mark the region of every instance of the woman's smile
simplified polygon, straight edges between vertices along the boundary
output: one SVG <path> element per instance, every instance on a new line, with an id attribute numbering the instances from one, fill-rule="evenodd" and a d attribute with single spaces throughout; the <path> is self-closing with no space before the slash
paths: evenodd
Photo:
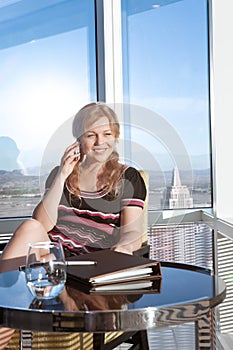
<path id="1" fill-rule="evenodd" d="M 99 148 L 94 148 L 92 149 L 95 153 L 100 154 L 104 153 L 109 147 L 105 147 L 107 146 Z"/>
<path id="2" fill-rule="evenodd" d="M 91 129 L 87 130 L 84 134 L 82 138 L 82 148 L 84 153 L 88 157 L 96 157 L 97 160 L 105 161 L 111 154 L 114 150 L 116 138 L 111 129 L 108 119 L 105 117 L 101 117 L 98 121 L 93 124 Z M 105 158 L 98 158 L 102 156 Z"/>

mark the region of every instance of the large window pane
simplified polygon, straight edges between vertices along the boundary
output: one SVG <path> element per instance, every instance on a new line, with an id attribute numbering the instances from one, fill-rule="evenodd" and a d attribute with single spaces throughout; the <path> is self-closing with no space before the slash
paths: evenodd
<path id="1" fill-rule="evenodd" d="M 43 1 L 39 0 L 29 1 L 24 0 L 18 1 L 13 0 L 0 5 L 0 74 L 1 78 L 0 93 L 0 113 L 1 117 L 0 134 L 0 217 L 11 217 L 31 215 L 33 208 L 40 198 L 41 192 L 39 184 L 39 175 L 44 152 L 53 134 L 67 119 L 71 118 L 82 105 L 96 98 L 95 28 L 94 0 L 73 0 L 67 1 L 55 0 Z"/>
<path id="2" fill-rule="evenodd" d="M 137 119 L 135 129 L 127 130 L 126 135 L 130 133 L 129 139 L 134 140 L 134 145 L 125 149 L 129 152 L 128 158 L 133 160 L 149 171 L 150 181 L 150 199 L 149 208 L 154 209 L 195 208 L 212 206 L 211 186 L 209 92 L 208 8 L 208 0 L 158 0 L 154 1 L 122 0 L 122 21 L 124 100 L 127 106 L 138 105 L 145 108 Z M 135 120 L 133 113 L 128 113 L 128 125 L 134 124 Z M 178 201 L 183 195 L 183 201 L 177 206 Z M 144 148 L 144 152 L 140 152 L 139 144 Z M 151 155 L 146 156 L 145 150 Z"/>

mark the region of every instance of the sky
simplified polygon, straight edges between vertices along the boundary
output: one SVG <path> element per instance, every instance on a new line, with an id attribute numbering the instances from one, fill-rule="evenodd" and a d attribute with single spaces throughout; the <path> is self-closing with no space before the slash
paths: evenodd
<path id="1" fill-rule="evenodd" d="M 130 16 L 128 22 L 127 42 L 125 56 L 128 60 L 128 88 L 131 102 L 151 109 L 166 119 L 181 137 L 189 153 L 193 156 L 200 156 L 209 153 L 209 132 L 208 59 L 207 16 L 206 1 L 200 0 L 188 0 L 175 3 Z"/>
<path id="2" fill-rule="evenodd" d="M 187 152 L 192 156 L 200 157 L 204 156 L 208 158 L 209 148 L 208 138 L 209 130 L 207 87 L 208 88 L 206 39 L 206 13 L 203 5 L 206 0 L 184 0 L 173 4 L 137 14 L 129 16 L 127 21 L 128 35 L 127 39 L 123 35 L 123 42 L 127 42 L 127 50 L 124 54 L 123 66 L 126 72 L 128 89 L 124 92 L 131 94 L 128 103 L 145 107 L 153 111 L 168 124 L 171 131 L 181 139 Z M 93 98 L 95 82 L 90 77 L 94 71 L 94 59 L 93 24 L 40 39 L 31 40 L 22 44 L 0 50 L 0 113 L 1 117 L 0 136 L 10 137 L 15 141 L 20 152 L 19 159 L 21 166 L 25 168 L 40 166 L 46 147 L 58 129 L 77 112 L 77 110 Z M 156 125 L 143 118 L 139 122 L 139 126 L 144 128 L 143 133 L 139 133 L 137 124 L 133 134 L 134 142 L 139 143 L 143 136 L 143 146 L 149 150 L 151 146 L 150 138 L 144 135 L 152 130 L 156 138 Z M 156 144 L 157 154 L 163 148 Z M 209 165 L 208 160 L 200 166 L 206 167 Z M 88 14 L 87 22 L 92 19 L 92 14 Z"/>

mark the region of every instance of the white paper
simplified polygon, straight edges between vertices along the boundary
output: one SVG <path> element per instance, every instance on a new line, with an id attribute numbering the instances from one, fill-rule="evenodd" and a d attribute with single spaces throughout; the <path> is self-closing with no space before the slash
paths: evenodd
<path id="1" fill-rule="evenodd" d="M 94 291 L 105 291 L 124 290 L 128 290 L 139 289 L 148 288 L 152 286 L 152 281 L 144 281 L 146 282 L 141 282 L 123 283 L 119 283 L 110 285 L 100 286 L 93 288 Z"/>
<path id="2" fill-rule="evenodd" d="M 134 279 L 137 277 L 141 277 L 139 278 L 146 276 L 144 277 L 151 275 L 151 274 L 153 271 L 153 269 L 149 267 L 147 268 L 142 268 L 134 269 L 107 275 L 96 278 L 91 279 L 91 282 L 94 283 L 112 282 L 117 281 L 124 281 L 124 279 L 130 279 L 130 278 Z"/>

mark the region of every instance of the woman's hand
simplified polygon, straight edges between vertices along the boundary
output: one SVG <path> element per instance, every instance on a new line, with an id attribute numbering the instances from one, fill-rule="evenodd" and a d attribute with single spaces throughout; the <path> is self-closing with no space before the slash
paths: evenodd
<path id="1" fill-rule="evenodd" d="M 33 217 L 41 223 L 48 233 L 56 224 L 58 215 L 58 206 L 60 202 L 64 187 L 64 183 L 73 170 L 75 165 L 80 159 L 80 151 L 79 142 L 77 141 L 71 145 L 67 148 L 62 158 L 58 173 L 57 174 L 49 189 L 45 194 L 43 198 L 36 207 L 33 212 Z"/>
<path id="2" fill-rule="evenodd" d="M 64 178 L 65 181 L 67 178 L 72 172 L 76 164 L 80 159 L 80 146 L 78 141 L 75 141 L 73 144 L 68 147 L 67 148 L 61 160 L 59 172 Z"/>
<path id="3" fill-rule="evenodd" d="M 111 250 L 122 253 L 126 254 L 133 255 L 133 252 L 129 249 L 126 247 L 120 245 L 116 245 L 112 247 Z"/>
<path id="4" fill-rule="evenodd" d="M 64 306 L 65 310 L 70 311 L 79 311 L 79 309 L 73 298 L 69 295 L 66 289 L 66 287 L 65 286 L 63 290 L 60 294 L 59 297 L 62 302 Z"/>

